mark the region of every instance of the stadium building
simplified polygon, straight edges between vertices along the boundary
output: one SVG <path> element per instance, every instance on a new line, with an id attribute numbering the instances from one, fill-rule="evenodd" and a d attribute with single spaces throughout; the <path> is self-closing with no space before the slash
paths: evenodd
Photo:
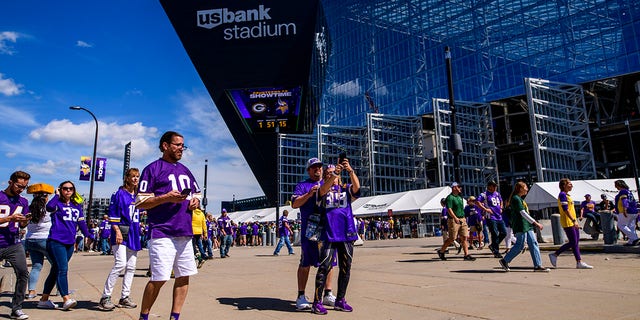
<path id="1" fill-rule="evenodd" d="M 640 142 L 640 2 L 615 0 L 593 1 L 565 1 L 323 0 L 309 11 L 315 22 L 305 30 L 314 34 L 304 45 L 286 48 L 305 52 L 309 66 L 301 63 L 304 83 L 285 85 L 306 109 L 303 130 L 275 133 L 276 152 L 260 158 L 250 155 L 249 148 L 264 148 L 246 134 L 234 133 L 237 123 L 230 122 L 223 95 L 214 88 L 220 82 L 209 81 L 208 69 L 199 66 L 176 19 L 171 19 L 188 52 L 268 198 L 273 199 L 275 186 L 277 203 L 286 203 L 296 183 L 305 178 L 304 165 L 309 156 L 317 156 L 326 162 L 335 162 L 341 152 L 346 152 L 361 179 L 364 195 L 377 195 L 448 184 L 454 180 L 452 129 L 454 123 L 461 140 L 459 175 L 466 194 L 478 193 L 489 180 L 497 180 L 506 191 L 518 178 L 530 181 L 556 181 L 562 177 L 577 179 L 634 176 L 631 140 Z M 276 14 L 286 9 L 282 1 L 251 1 L 245 5 L 256 12 L 255 19 L 263 19 L 259 34 L 241 33 L 244 24 L 257 22 L 237 19 L 239 13 L 250 18 L 247 8 L 194 8 L 205 13 L 203 22 L 218 27 L 217 18 L 235 13 L 235 26 L 219 34 L 223 44 L 266 44 L 264 36 L 285 37 L 285 32 L 302 31 L 288 26 L 289 18 L 277 19 Z M 452 118 L 445 53 L 447 47 L 450 51 L 452 90 L 457 113 Z M 273 87 L 282 84 L 252 82 L 244 86 L 241 72 L 234 75 L 233 87 Z M 262 25 L 285 26 L 277 34 Z M 195 11 L 186 13 L 184 18 L 195 22 Z M 168 16 L 172 16 L 169 2 L 163 0 Z M 265 167 L 269 169 L 276 176 L 264 176 Z M 279 9 L 269 9 L 279 3 Z"/>

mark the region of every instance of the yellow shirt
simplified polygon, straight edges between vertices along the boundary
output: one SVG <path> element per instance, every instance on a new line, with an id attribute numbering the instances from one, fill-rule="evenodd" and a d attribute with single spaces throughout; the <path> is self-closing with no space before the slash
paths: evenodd
<path id="1" fill-rule="evenodd" d="M 568 193 L 561 192 L 559 196 L 557 201 L 560 214 L 560 221 L 563 228 L 571 227 L 575 224 L 577 220 L 576 215 L 575 206 L 571 197 Z M 563 204 L 565 204 L 568 206 L 568 210 L 566 211 L 562 208 Z M 562 199 L 565 197 L 566 195 L 566 199 Z"/>
<path id="2" fill-rule="evenodd" d="M 194 209 L 192 213 L 192 226 L 194 235 L 199 235 L 206 234 L 207 231 L 206 220 L 205 216 L 202 210 L 198 209 Z"/>

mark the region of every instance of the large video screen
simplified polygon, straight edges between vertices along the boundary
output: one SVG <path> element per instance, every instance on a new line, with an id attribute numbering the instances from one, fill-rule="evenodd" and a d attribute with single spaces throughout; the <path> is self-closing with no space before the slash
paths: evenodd
<path id="1" fill-rule="evenodd" d="M 282 87 L 267 87 L 265 88 L 233 89 L 227 90 L 227 94 L 235 106 L 238 112 L 244 120 L 245 124 L 250 131 L 254 133 L 269 132 L 275 132 L 277 126 L 280 133 L 294 132 L 297 130 L 302 96 L 300 87 L 294 87 L 290 88 Z"/>

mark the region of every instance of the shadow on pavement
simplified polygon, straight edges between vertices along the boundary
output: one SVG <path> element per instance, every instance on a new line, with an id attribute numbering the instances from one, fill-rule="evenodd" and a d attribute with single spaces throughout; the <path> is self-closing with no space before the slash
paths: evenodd
<path id="1" fill-rule="evenodd" d="M 285 300 L 276 298 L 258 297 L 242 297 L 236 298 L 224 297 L 216 298 L 221 304 L 235 306 L 239 310 L 270 310 L 286 312 L 298 312 L 295 307 L 295 301 Z"/>

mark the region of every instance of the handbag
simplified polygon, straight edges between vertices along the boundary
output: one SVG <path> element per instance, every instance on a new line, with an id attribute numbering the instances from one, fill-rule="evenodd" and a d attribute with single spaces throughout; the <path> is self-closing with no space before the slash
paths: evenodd
<path id="1" fill-rule="evenodd" d="M 125 225 L 117 225 L 121 233 L 124 242 L 127 238 L 128 240 L 128 234 L 130 227 L 131 226 Z"/>

